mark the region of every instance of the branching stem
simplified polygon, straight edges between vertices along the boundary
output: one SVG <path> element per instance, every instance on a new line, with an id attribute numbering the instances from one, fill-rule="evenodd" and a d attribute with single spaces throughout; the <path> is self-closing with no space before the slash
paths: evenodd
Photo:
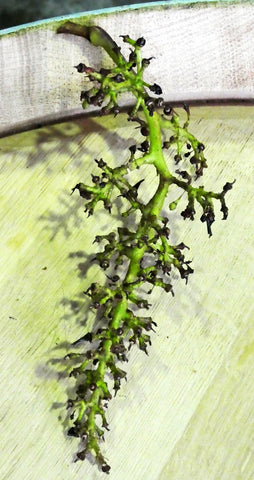
<path id="1" fill-rule="evenodd" d="M 101 115 L 111 113 L 115 115 L 119 114 L 118 98 L 126 92 L 132 93 L 135 103 L 128 113 L 128 120 L 137 123 L 143 141 L 129 147 L 129 157 L 122 165 L 112 168 L 102 158 L 95 160 L 102 174 L 92 174 L 92 185 L 78 183 L 71 192 L 77 190 L 86 203 L 85 211 L 91 216 L 100 201 L 110 214 L 114 205 L 113 191 L 128 203 L 128 209 L 122 213 L 123 223 L 116 231 L 94 237 L 96 242 L 102 244 L 103 249 L 95 255 L 95 259 L 104 271 L 110 271 L 104 286 L 93 282 L 85 293 L 91 300 L 91 308 L 95 310 L 101 327 L 85 334 L 71 346 L 75 347 L 85 341 L 85 348 L 78 354 L 72 352 L 64 358 L 70 362 L 70 375 L 77 379 L 75 397 L 67 400 L 67 408 L 74 425 L 68 430 L 69 435 L 81 438 L 82 450 L 77 453 L 77 459 L 84 460 L 88 452 L 94 455 L 98 464 L 105 473 L 109 473 L 110 468 L 102 455 L 99 443 L 108 427 L 105 410 L 111 397 L 112 383 L 116 395 L 126 374 L 118 365 L 128 361 L 128 353 L 132 346 L 136 345 L 147 354 L 151 339 L 147 332 L 153 330 L 157 323 L 149 316 L 138 315 L 137 311 L 149 310 L 148 296 L 155 286 L 174 296 L 170 273 L 173 269 L 187 282 L 188 276 L 194 272 L 182 251 L 187 248 L 183 242 L 172 246 L 168 241 L 171 232 L 168 226 L 170 211 L 176 209 L 182 196 L 187 197 L 187 206 L 181 213 L 182 218 L 193 220 L 196 213 L 195 207 L 201 208 L 201 221 L 206 223 L 208 234 L 212 235 L 211 226 L 215 219 L 213 200 L 220 200 L 223 219 L 227 219 L 228 211 L 225 201 L 225 195 L 232 187 L 234 182 L 227 182 L 220 193 L 205 190 L 204 186 L 193 186 L 193 182 L 202 176 L 207 164 L 204 154 L 204 145 L 188 131 L 190 115 L 188 106 L 182 105 L 188 118 L 181 126 L 179 114 L 163 102 L 161 87 L 157 84 L 151 85 L 143 80 L 143 73 L 153 58 L 143 58 L 141 50 L 146 40 L 142 37 L 135 40 L 123 34 L 123 41 L 131 46 L 131 52 L 127 61 L 122 54 L 120 48 L 108 34 L 99 27 L 84 26 L 66 22 L 57 32 L 79 35 L 89 40 L 93 45 L 102 47 L 115 63 L 114 67 L 97 71 L 81 63 L 76 66 L 78 72 L 87 75 L 91 88 L 80 93 L 83 109 L 90 105 L 101 107 Z M 133 186 L 126 175 L 146 164 L 154 166 L 158 186 L 148 203 L 139 196 L 139 187 L 146 179 L 142 178 Z M 168 215 L 163 217 L 161 213 L 165 205 L 168 192 L 173 185 L 183 190 L 181 195 L 169 204 Z M 175 151 L 173 159 L 167 159 L 166 150 Z M 127 228 L 124 219 L 131 216 L 131 221 Z M 169 139 L 161 141 L 167 133 Z M 147 284 L 151 288 L 144 294 Z M 86 348 L 89 342 L 91 349 Z"/>

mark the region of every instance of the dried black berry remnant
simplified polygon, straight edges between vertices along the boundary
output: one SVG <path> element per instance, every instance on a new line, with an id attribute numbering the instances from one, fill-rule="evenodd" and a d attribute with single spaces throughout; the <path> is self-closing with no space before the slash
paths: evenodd
<path id="1" fill-rule="evenodd" d="M 160 86 L 158 84 L 154 83 L 151 87 L 150 85 L 150 90 L 156 94 L 156 95 L 160 95 L 162 94 L 162 90 Z"/>

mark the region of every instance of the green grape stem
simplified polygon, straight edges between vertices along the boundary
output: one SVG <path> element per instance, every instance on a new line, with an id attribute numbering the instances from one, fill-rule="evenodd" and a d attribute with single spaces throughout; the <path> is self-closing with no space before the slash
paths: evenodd
<path id="1" fill-rule="evenodd" d="M 92 283 L 85 293 L 91 300 L 91 307 L 96 313 L 102 326 L 98 329 L 88 332 L 71 345 L 80 348 L 80 353 L 71 352 L 66 355 L 70 375 L 77 380 L 75 398 L 69 398 L 67 402 L 68 414 L 74 425 L 68 430 L 68 435 L 81 438 L 82 449 L 77 454 L 77 459 L 84 460 L 88 453 L 92 453 L 103 472 L 109 473 L 110 467 L 101 452 L 100 443 L 108 426 L 105 410 L 112 396 L 110 390 L 118 391 L 122 380 L 127 379 L 126 372 L 119 367 L 119 363 L 127 362 L 130 348 L 135 344 L 147 354 L 151 341 L 149 333 L 157 324 L 150 316 L 136 315 L 138 310 L 149 310 L 148 296 L 155 286 L 174 296 L 170 273 L 174 270 L 187 282 L 193 270 L 183 253 L 187 247 L 183 242 L 172 246 L 168 241 L 171 232 L 168 226 L 169 218 L 161 215 L 170 187 L 175 186 L 181 189 L 182 194 L 169 204 L 168 213 L 177 207 L 182 196 L 187 196 L 187 204 L 181 215 L 183 219 L 194 220 L 197 204 L 201 210 L 200 220 L 206 224 L 208 235 L 212 235 L 211 226 L 215 219 L 213 200 L 219 200 L 224 220 L 229 215 L 224 196 L 232 187 L 234 182 L 227 182 L 220 193 L 205 190 L 204 186 L 193 186 L 193 182 L 202 176 L 207 163 L 204 153 L 205 146 L 188 130 L 190 118 L 189 106 L 183 105 L 187 118 L 182 126 L 177 112 L 163 101 L 161 87 L 157 84 L 150 85 L 143 80 L 143 73 L 153 58 L 142 58 L 142 50 L 146 40 L 142 37 L 134 40 L 127 35 L 122 36 L 124 42 L 131 46 L 131 52 L 127 61 L 114 41 L 101 27 L 79 25 L 68 21 L 58 29 L 58 33 L 67 33 L 81 36 L 105 50 L 115 64 L 112 68 L 101 68 L 98 72 L 82 63 L 76 66 L 78 72 L 87 76 L 91 88 L 81 93 L 82 108 L 92 105 L 101 108 L 101 115 L 111 113 L 116 116 L 119 112 L 118 98 L 127 91 L 133 95 L 135 102 L 128 114 L 128 120 L 137 123 L 144 140 L 139 144 L 130 146 L 128 160 L 123 164 L 112 169 L 102 158 L 95 160 L 101 173 L 92 176 L 93 185 L 79 183 L 72 189 L 72 193 L 77 190 L 86 203 L 86 211 L 90 217 L 100 201 L 109 214 L 114 206 L 113 192 L 124 198 L 130 207 L 122 215 L 124 219 L 133 214 L 132 228 L 127 228 L 124 223 L 117 231 L 95 236 L 95 242 L 103 244 L 105 249 L 95 255 L 95 259 L 104 271 L 111 271 L 105 284 Z M 139 194 L 139 186 L 146 180 L 142 178 L 132 186 L 125 176 L 131 171 L 138 169 L 143 165 L 151 165 L 155 168 L 158 185 L 151 199 L 146 203 Z M 165 150 L 176 151 L 173 160 L 173 171 L 169 170 L 168 161 Z M 151 288 L 146 294 L 142 293 L 147 284 Z M 166 141 L 161 140 L 166 133 L 170 134 Z M 124 273 L 118 274 L 118 269 L 124 266 Z M 112 380 L 107 380 L 109 372 Z M 148 257 L 151 263 L 146 263 Z M 90 343 L 91 349 L 86 348 Z"/>

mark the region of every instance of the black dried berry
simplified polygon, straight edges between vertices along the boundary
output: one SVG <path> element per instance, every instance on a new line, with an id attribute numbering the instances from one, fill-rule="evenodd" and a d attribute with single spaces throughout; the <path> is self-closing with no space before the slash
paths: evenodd
<path id="1" fill-rule="evenodd" d="M 96 158 L 95 161 L 97 163 L 98 167 L 103 168 L 106 166 L 106 163 L 102 158 L 98 160 Z"/>
<path id="2" fill-rule="evenodd" d="M 141 37 L 137 39 L 135 43 L 137 45 L 135 46 L 142 47 L 145 45 L 146 41 L 144 37 Z"/>
<path id="3" fill-rule="evenodd" d="M 112 71 L 109 69 L 101 68 L 99 72 L 99 73 L 105 77 Z"/>
<path id="4" fill-rule="evenodd" d="M 105 465 L 102 465 L 102 471 L 105 473 L 109 473 L 111 467 L 107 464 L 103 464 Z"/>
<path id="5" fill-rule="evenodd" d="M 89 341 L 91 344 L 93 337 L 93 336 L 91 332 L 89 332 L 81 338 L 83 339 L 81 340 Z"/>
<path id="6" fill-rule="evenodd" d="M 100 177 L 98 176 L 96 176 L 92 174 L 91 177 L 92 175 L 92 179 L 93 183 L 97 184 L 100 180 Z"/>
<path id="7" fill-rule="evenodd" d="M 161 108 L 163 106 L 164 102 L 163 98 L 161 97 L 160 97 L 156 99 L 155 102 L 156 107 Z"/>
<path id="8" fill-rule="evenodd" d="M 120 280 L 120 277 L 117 275 L 115 275 L 110 279 L 114 282 L 116 282 Z"/>
<path id="9" fill-rule="evenodd" d="M 171 115 L 173 112 L 173 110 L 171 106 L 165 106 L 163 112 L 165 115 Z"/>
<path id="10" fill-rule="evenodd" d="M 149 147 L 149 143 L 146 139 L 145 141 L 141 143 L 139 150 L 142 152 L 146 153 L 148 151 Z"/>
<path id="11" fill-rule="evenodd" d="M 78 459 L 84 461 L 86 457 L 86 451 L 84 450 L 85 451 L 78 452 L 77 455 Z"/>
<path id="12" fill-rule="evenodd" d="M 136 145 L 131 145 L 129 148 L 130 151 L 133 155 L 135 153 L 137 148 Z"/>
<path id="13" fill-rule="evenodd" d="M 77 427 L 72 427 L 67 431 L 67 435 L 70 436 L 75 437 L 79 437 L 79 432 Z"/>
<path id="14" fill-rule="evenodd" d="M 175 163 L 178 164 L 182 159 L 181 155 L 177 154 L 174 156 Z"/>
<path id="15" fill-rule="evenodd" d="M 132 62 L 133 64 L 132 66 L 134 67 L 135 66 L 137 57 L 135 52 L 134 51 L 130 53 L 129 58 L 129 62 Z"/>
<path id="16" fill-rule="evenodd" d="M 205 148 L 204 144 L 200 143 L 199 143 L 197 147 L 198 151 L 200 152 L 204 150 Z"/>
<path id="17" fill-rule="evenodd" d="M 155 58 L 153 57 L 148 58 L 146 59 L 147 58 L 142 59 L 142 60 L 141 64 L 143 68 L 145 68 L 149 66 L 150 64 L 151 59 Z"/>
<path id="18" fill-rule="evenodd" d="M 148 88 L 157 95 L 161 95 L 162 94 L 162 90 L 160 86 L 158 84 L 154 83 L 153 85 Z"/>
<path id="19" fill-rule="evenodd" d="M 127 41 L 128 43 L 129 38 L 130 39 L 129 35 L 120 35 L 120 39 L 121 38 L 124 40 L 122 41 L 126 43 Z"/>
<path id="20" fill-rule="evenodd" d="M 125 80 L 124 77 L 122 75 L 122 74 L 119 73 L 113 77 L 113 80 L 117 83 L 125 82 L 123 81 Z"/>
<path id="21" fill-rule="evenodd" d="M 147 127 L 146 126 L 142 126 L 140 131 L 143 136 L 147 137 L 149 135 L 149 131 Z"/>
<path id="22" fill-rule="evenodd" d="M 233 184 L 234 184 L 236 180 L 232 181 L 234 182 L 226 182 L 226 183 L 223 187 L 223 192 L 226 192 L 232 189 L 233 188 Z"/>
<path id="23" fill-rule="evenodd" d="M 78 73 L 82 73 L 86 72 L 87 67 L 86 66 L 85 64 L 81 63 L 80 63 L 76 66 L 73 67 L 77 69 Z"/>
<path id="24" fill-rule="evenodd" d="M 120 293 L 116 293 L 115 298 L 119 300 L 121 300 L 123 297 L 124 296 Z"/>

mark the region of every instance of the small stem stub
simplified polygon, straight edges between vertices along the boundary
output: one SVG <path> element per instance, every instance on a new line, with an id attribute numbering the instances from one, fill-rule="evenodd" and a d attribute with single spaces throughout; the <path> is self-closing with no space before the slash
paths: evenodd
<path id="1" fill-rule="evenodd" d="M 81 182 L 72 187 L 72 193 L 77 194 L 84 200 L 86 213 L 91 217 L 100 201 L 109 216 L 113 213 L 118 198 L 121 197 L 125 206 L 122 212 L 123 223 L 114 231 L 98 232 L 93 243 L 101 244 L 99 252 L 95 253 L 93 261 L 97 263 L 105 273 L 105 284 L 92 283 L 84 293 L 91 300 L 90 307 L 95 314 L 96 327 L 82 333 L 81 337 L 72 343 L 73 352 L 69 352 L 65 357 L 66 369 L 76 382 L 75 392 L 67 401 L 68 418 L 72 422 L 67 435 L 81 438 L 81 448 L 77 454 L 77 460 L 84 460 L 92 454 L 101 470 L 108 475 L 110 467 L 102 454 L 100 445 L 109 426 L 106 415 L 108 403 L 121 387 L 122 382 L 127 380 L 127 373 L 123 367 L 128 361 L 131 349 L 134 345 L 148 355 L 151 337 L 157 325 L 156 321 L 150 313 L 151 305 L 149 300 L 152 290 L 157 287 L 174 297 L 173 282 L 175 274 L 187 282 L 194 270 L 184 254 L 188 248 L 183 241 L 175 245 L 170 242 L 171 235 L 170 212 L 177 209 L 180 202 L 185 198 L 187 203 L 178 218 L 194 220 L 197 212 L 202 223 L 206 225 L 208 235 L 212 236 L 212 226 L 215 220 L 214 202 L 218 200 L 221 206 L 222 218 L 227 219 L 228 209 L 225 202 L 225 195 L 232 189 L 234 182 L 226 182 L 220 193 L 205 190 L 204 186 L 195 186 L 195 181 L 201 177 L 207 167 L 204 144 L 189 132 L 190 111 L 188 105 L 183 104 L 186 120 L 181 126 L 179 114 L 164 102 L 160 85 L 156 83 L 149 84 L 143 80 L 143 73 L 154 57 L 142 58 L 142 50 L 146 42 L 142 36 L 135 40 L 128 35 L 122 35 L 123 42 L 128 43 L 131 50 L 128 59 L 124 58 L 120 48 L 101 27 L 87 27 L 67 22 L 57 32 L 83 36 L 94 45 L 102 47 L 114 62 L 114 67 L 97 70 L 80 62 L 75 67 L 78 74 L 85 74 L 90 86 L 80 94 L 83 108 L 92 105 L 99 107 L 102 115 L 110 113 L 115 116 L 120 112 L 119 101 L 120 96 L 127 93 L 131 94 L 135 101 L 134 107 L 127 113 L 127 117 L 141 134 L 137 144 L 131 144 L 126 152 L 126 158 L 122 165 L 113 168 L 103 158 L 95 159 L 96 165 L 90 181 Z M 142 194 L 146 180 L 143 175 L 133 185 L 129 180 L 128 174 L 146 164 L 154 167 L 158 181 L 158 186 L 151 199 L 146 203 Z M 165 217 L 165 203 L 169 190 L 176 185 L 182 193 L 170 203 Z M 126 224 L 126 218 L 131 216 L 132 221 Z"/>

